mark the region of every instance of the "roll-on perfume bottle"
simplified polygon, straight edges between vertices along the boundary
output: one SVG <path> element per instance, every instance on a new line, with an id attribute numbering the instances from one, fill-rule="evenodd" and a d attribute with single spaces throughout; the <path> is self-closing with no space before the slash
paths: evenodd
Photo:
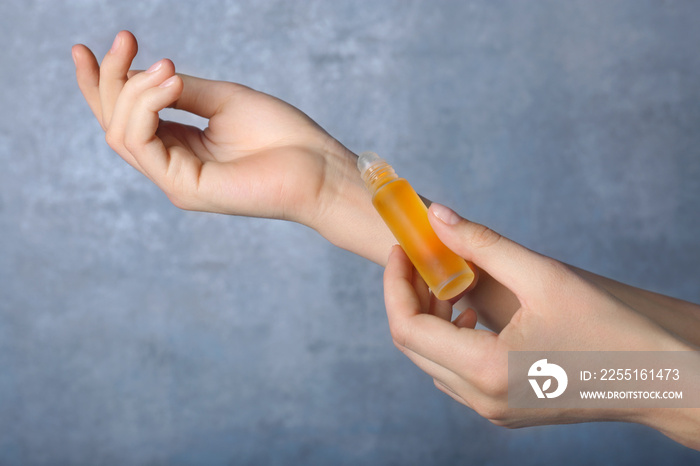
<path id="1" fill-rule="evenodd" d="M 372 195 L 373 204 L 419 273 L 436 297 L 441 300 L 453 298 L 468 288 L 475 280 L 476 274 L 472 266 L 445 246 L 439 239 L 429 223 L 427 208 L 416 192 L 406 180 L 397 176 L 393 168 L 384 160 L 373 152 L 363 152 L 358 159 L 357 165 L 366 186 Z"/>

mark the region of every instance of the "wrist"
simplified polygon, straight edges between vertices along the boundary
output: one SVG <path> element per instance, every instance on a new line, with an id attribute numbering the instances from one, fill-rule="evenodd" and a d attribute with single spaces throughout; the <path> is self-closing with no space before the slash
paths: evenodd
<path id="1" fill-rule="evenodd" d="M 324 180 L 314 208 L 309 210 L 315 214 L 304 224 L 315 230 L 334 245 L 359 255 L 381 265 L 385 265 L 390 248 L 396 241 L 390 231 L 372 205 L 371 196 L 365 187 L 356 168 L 357 156 L 334 139 L 327 144 Z"/>

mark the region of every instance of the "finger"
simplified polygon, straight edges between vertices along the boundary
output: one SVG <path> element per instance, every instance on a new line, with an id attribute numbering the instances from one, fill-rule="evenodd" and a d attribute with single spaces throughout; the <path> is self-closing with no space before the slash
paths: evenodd
<path id="1" fill-rule="evenodd" d="M 127 127 L 132 119 L 136 117 L 141 123 L 142 116 L 133 112 L 137 100 L 149 89 L 156 88 L 166 80 L 174 75 L 175 67 L 170 60 L 164 59 L 155 63 L 145 72 L 134 75 L 124 86 L 115 104 L 111 122 L 107 131 L 107 140 L 110 146 L 126 161 L 140 171 L 145 172 L 133 154 L 125 148 L 125 139 Z M 149 119 L 153 116 L 149 115 L 145 119 Z M 156 129 L 152 128 L 154 135 Z"/>
<path id="2" fill-rule="evenodd" d="M 448 369 L 461 368 L 472 359 L 481 360 L 489 357 L 484 351 L 490 346 L 486 339 L 496 338 L 494 334 L 483 331 L 477 334 L 475 330 L 457 327 L 448 321 L 422 312 L 419 301 L 411 282 L 411 263 L 401 248 L 395 246 L 390 254 L 384 274 L 385 301 L 390 329 L 396 345 L 412 351 Z"/>
<path id="3" fill-rule="evenodd" d="M 452 371 L 406 348 L 399 348 L 404 355 L 415 365 L 422 371 L 435 380 L 438 380 L 446 386 L 460 386 L 465 383 L 459 376 Z"/>
<path id="4" fill-rule="evenodd" d="M 416 269 L 412 265 L 412 285 L 418 297 L 420 304 L 420 309 L 424 310 L 426 313 L 434 315 L 443 319 L 444 320 L 450 320 L 452 315 L 452 306 L 451 301 L 444 301 L 437 299 Z"/>
<path id="5" fill-rule="evenodd" d="M 132 61 L 137 54 L 138 46 L 135 37 L 128 31 L 120 31 L 116 36 L 111 48 L 104 58 L 99 69 L 99 90 L 102 114 L 102 119 L 103 125 L 107 128 L 109 127 L 115 105 L 118 97 L 124 85 L 128 79 L 128 72 Z"/>
<path id="6" fill-rule="evenodd" d="M 76 69 L 76 79 L 81 92 L 101 126 L 104 128 L 102 124 L 102 112 L 100 103 L 99 88 L 99 66 L 97 60 L 91 50 L 87 47 L 81 44 L 73 45 L 72 54 Z"/>
<path id="7" fill-rule="evenodd" d="M 430 312 L 431 308 L 432 296 L 431 292 L 428 286 L 421 276 L 412 264 L 411 267 L 411 283 L 417 297 L 418 297 L 420 309 L 426 310 L 426 312 Z"/>
<path id="8" fill-rule="evenodd" d="M 394 245 L 391 250 L 384 273 L 385 303 L 387 311 L 396 309 L 396 313 L 388 314 L 390 326 L 392 316 L 410 317 L 418 315 L 422 313 L 423 305 L 419 295 L 416 291 L 414 283 L 414 267 L 400 246 Z"/>
<path id="9" fill-rule="evenodd" d="M 406 355 L 411 362 L 428 375 L 433 378 L 436 387 L 460 403 L 468 407 L 472 407 L 469 400 L 478 396 L 479 390 L 465 381 L 464 379 L 454 372 L 431 361 L 414 352 L 403 348 L 402 353 Z"/>
<path id="10" fill-rule="evenodd" d="M 476 325 L 477 321 L 477 314 L 475 310 L 470 308 L 467 308 L 456 317 L 452 322 L 456 327 L 474 329 Z"/>
<path id="11" fill-rule="evenodd" d="M 449 301 L 445 301 L 437 299 L 434 295 L 430 294 L 430 302 L 429 313 L 446 321 L 450 321 L 452 317 L 453 311 L 452 305 Z"/>
<path id="12" fill-rule="evenodd" d="M 411 284 L 414 290 L 418 300 L 419 308 L 428 314 L 434 315 L 446 321 L 450 321 L 452 316 L 453 310 L 451 301 L 445 301 L 437 299 L 432 293 L 427 285 L 413 265 L 411 264 L 410 278 Z"/>
<path id="13" fill-rule="evenodd" d="M 176 100 L 182 92 L 182 82 L 178 75 L 174 75 L 164 80 L 159 86 L 146 90 L 139 95 L 132 109 L 131 115 L 128 119 L 124 139 L 125 148 L 133 155 L 136 162 L 155 183 L 169 193 L 169 169 L 171 165 L 177 168 L 172 173 L 175 177 L 184 174 L 196 174 L 200 172 L 185 164 L 198 163 L 201 167 L 201 161 L 187 152 L 182 148 L 175 148 L 167 150 L 161 139 L 156 135 L 159 125 L 158 112 Z"/>
<path id="14" fill-rule="evenodd" d="M 436 233 L 446 246 L 462 257 L 474 263 L 512 291 L 519 297 L 519 293 L 527 291 L 532 284 L 533 277 L 539 277 L 550 266 L 547 258 L 530 250 L 484 226 L 464 219 L 447 207 L 433 203 L 429 210 L 429 220 Z"/>

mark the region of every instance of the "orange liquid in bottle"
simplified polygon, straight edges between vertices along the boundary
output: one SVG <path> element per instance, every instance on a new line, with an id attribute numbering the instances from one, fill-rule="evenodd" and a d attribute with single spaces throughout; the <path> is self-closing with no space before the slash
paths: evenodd
<path id="1" fill-rule="evenodd" d="M 465 260 L 454 253 L 441 242 L 429 224 L 427 208 L 415 191 L 406 180 L 398 177 L 391 166 L 374 154 L 363 153 L 358 164 L 361 170 L 363 179 L 373 195 L 373 204 L 423 279 L 437 298 L 443 300 L 453 298 L 466 289 L 474 282 L 475 272 Z"/>

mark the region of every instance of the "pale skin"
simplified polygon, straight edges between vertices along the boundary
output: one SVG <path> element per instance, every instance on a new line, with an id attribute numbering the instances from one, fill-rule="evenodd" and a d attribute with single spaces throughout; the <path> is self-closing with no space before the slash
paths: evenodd
<path id="1" fill-rule="evenodd" d="M 121 31 L 100 64 L 87 46 L 77 44 L 72 50 L 79 87 L 105 134 L 108 145 L 161 189 L 177 207 L 182 209 L 291 220 L 313 228 L 329 241 L 385 267 L 386 306 L 392 335 L 397 346 L 417 365 L 434 378 L 437 387 L 499 425 L 512 427 L 597 420 L 622 420 L 650 425 L 684 445 L 700 450 L 700 409 L 603 412 L 597 410 L 558 412 L 509 411 L 504 400 L 504 361 L 509 350 L 611 350 L 615 349 L 678 350 L 696 349 L 700 343 L 700 306 L 632 287 L 536 254 L 482 226 L 465 220 L 439 205 L 431 206 L 429 218 L 445 244 L 480 268 L 479 284 L 459 302 L 464 311 L 452 321 L 452 304 L 434 300 L 405 257 L 375 210 L 356 170 L 356 156 L 298 109 L 276 98 L 236 83 L 214 81 L 178 74 L 171 60 L 160 60 L 144 72 L 129 70 L 137 51 L 137 41 L 129 31 Z M 169 106 L 209 119 L 205 130 L 159 119 L 159 112 Z M 473 329 L 477 319 L 491 331 Z"/>

